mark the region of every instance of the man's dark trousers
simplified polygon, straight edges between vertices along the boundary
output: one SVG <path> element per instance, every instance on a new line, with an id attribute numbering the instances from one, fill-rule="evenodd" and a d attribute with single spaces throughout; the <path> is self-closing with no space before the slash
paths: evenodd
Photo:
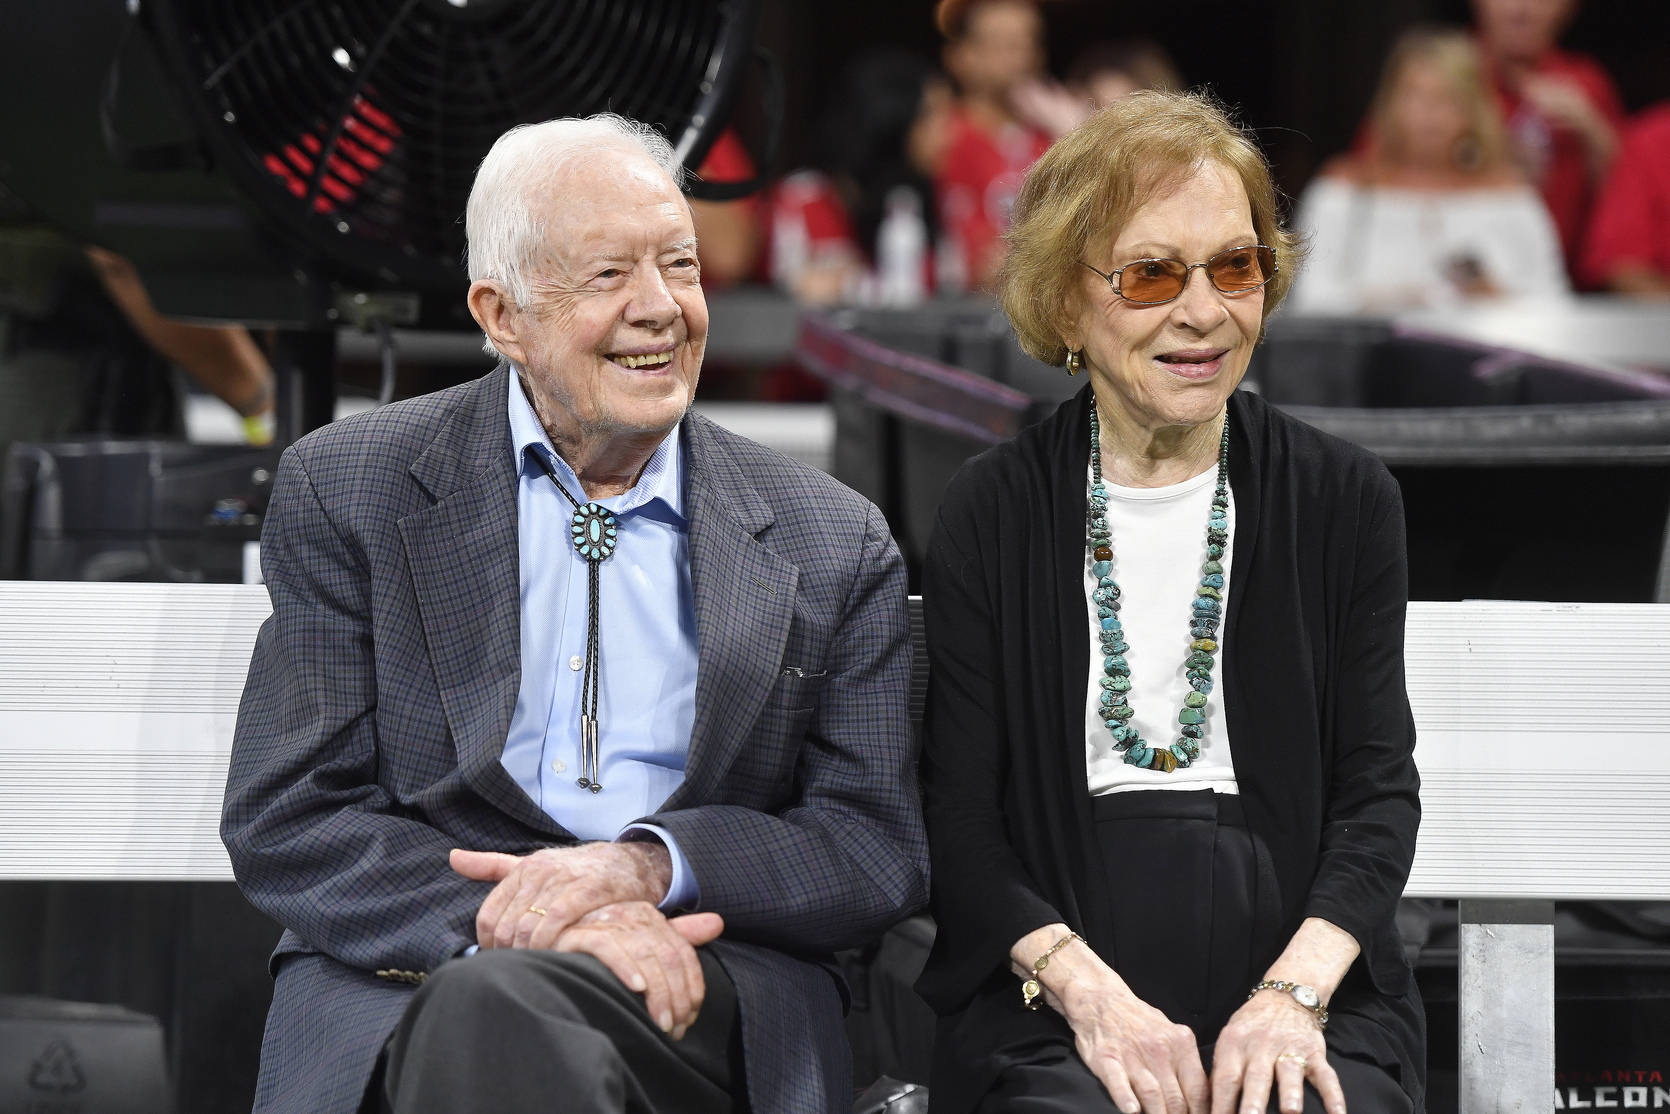
<path id="1" fill-rule="evenodd" d="M 733 1114 L 747 1109 L 735 988 L 719 963 L 706 948 L 698 950 L 707 992 L 697 1020 L 678 1042 L 654 1025 L 640 995 L 631 992 L 600 961 L 583 954 L 520 950 L 489 951 L 443 964 L 415 995 L 386 1047 L 380 1109 L 395 1114 L 455 1114 L 469 1110 L 567 1112 L 594 1114 Z"/>

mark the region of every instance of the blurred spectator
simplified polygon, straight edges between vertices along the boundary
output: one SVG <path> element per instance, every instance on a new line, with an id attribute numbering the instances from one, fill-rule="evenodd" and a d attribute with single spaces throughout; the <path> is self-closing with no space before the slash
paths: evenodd
<path id="1" fill-rule="evenodd" d="M 1184 83 L 1169 55 L 1161 46 L 1145 38 L 1096 43 L 1080 51 L 1068 68 L 1064 85 L 1044 75 L 1022 84 L 1012 97 L 1020 117 L 1054 137 L 1063 135 L 1098 110 L 1131 93 L 1142 90 L 1183 90 Z"/>
<path id="2" fill-rule="evenodd" d="M 1077 54 L 1066 72 L 1066 84 L 1069 89 L 1087 100 L 1093 109 L 1099 109 L 1130 93 L 1145 90 L 1180 91 L 1185 87 L 1180 75 L 1168 52 L 1151 40 L 1138 38 L 1093 44 Z"/>
<path id="3" fill-rule="evenodd" d="M 1626 130 L 1610 176 L 1597 201 L 1583 254 L 1583 273 L 1591 284 L 1620 293 L 1670 299 L 1670 101 L 1643 112 Z"/>
<path id="4" fill-rule="evenodd" d="M 264 356 L 243 327 L 204 327 L 166 319 L 157 314 L 131 265 L 122 257 L 96 249 L 87 250 L 36 222 L 16 199 L 0 188 L 0 468 L 13 441 L 49 441 L 77 435 L 184 436 L 183 402 L 173 367 L 178 367 L 244 415 L 246 437 L 255 444 L 270 441 L 273 433 L 273 375 Z"/>
<path id="5" fill-rule="evenodd" d="M 829 99 L 829 108 L 817 133 L 815 165 L 787 175 L 772 191 L 767 202 L 767 273 L 771 280 L 803 301 L 819 304 L 848 301 L 906 304 L 920 300 L 932 287 L 932 177 L 944 155 L 949 136 L 950 86 L 924 59 L 898 48 L 879 48 L 859 54 L 845 67 Z"/>
<path id="6" fill-rule="evenodd" d="M 1371 144 L 1366 152 L 1335 159 L 1304 193 L 1295 222 L 1311 241 L 1311 260 L 1294 287 L 1291 304 L 1297 312 L 1382 312 L 1505 295 L 1558 295 L 1568 289 L 1556 231 L 1541 198 L 1524 180 L 1511 159 L 1505 134 L 1474 43 L 1461 32 L 1417 28 L 1400 38 L 1386 64 L 1372 108 Z"/>
<path id="7" fill-rule="evenodd" d="M 242 325 L 216 326 L 195 325 L 167 318 L 156 312 L 135 268 L 124 256 L 95 246 L 85 249 L 106 293 L 117 304 L 127 322 L 152 350 L 183 370 L 202 387 L 231 406 L 244 420 L 245 438 L 254 444 L 268 444 L 274 437 L 275 396 L 274 379 L 268 360 Z"/>
<path id="8" fill-rule="evenodd" d="M 726 287 L 752 277 L 759 248 L 758 221 L 760 203 L 757 194 L 736 200 L 720 202 L 691 199 L 692 216 L 698 243 L 698 254 L 703 286 L 709 289 Z M 745 181 L 755 176 L 756 169 L 741 138 L 728 126 L 720 135 L 698 169 L 697 176 L 705 182 L 725 183 Z"/>
<path id="9" fill-rule="evenodd" d="M 1592 57 L 1559 49 L 1558 40 L 1576 12 L 1577 0 L 1472 0 L 1479 40 L 1509 133 L 1532 180 L 1541 191 L 1560 234 L 1568 264 L 1575 272 L 1591 202 L 1615 155 L 1624 109 L 1611 78 Z"/>
<path id="10" fill-rule="evenodd" d="M 1007 228 L 1013 203 L 1027 169 L 1049 147 L 1049 135 L 1018 118 L 1012 99 L 1017 87 L 1041 74 L 1044 65 L 1043 22 L 1036 5 L 1028 0 L 942 0 L 937 11 L 938 26 L 948 39 L 943 60 L 959 91 L 948 147 L 935 182 L 943 238 L 939 254 L 939 276 L 943 288 L 988 287 L 1003 257 L 1001 235 Z"/>

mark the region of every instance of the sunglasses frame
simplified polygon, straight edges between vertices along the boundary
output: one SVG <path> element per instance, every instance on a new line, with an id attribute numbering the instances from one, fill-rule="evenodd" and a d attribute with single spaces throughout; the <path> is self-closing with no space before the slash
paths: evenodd
<path id="1" fill-rule="evenodd" d="M 1164 305 L 1176 300 L 1186 292 L 1193 270 L 1197 268 L 1206 269 L 1215 259 L 1244 249 L 1249 246 L 1269 252 L 1272 264 L 1270 273 L 1258 285 L 1239 290 L 1227 291 L 1220 288 L 1212 280 L 1211 272 L 1207 270 L 1206 275 L 1209 285 L 1221 294 L 1231 297 L 1241 296 L 1262 288 L 1279 274 L 1279 261 L 1273 249 L 1261 243 L 1250 245 L 1243 245 L 1227 249 L 1202 262 L 1188 263 L 1181 260 L 1158 257 L 1152 257 L 1135 260 L 1106 274 L 1081 260 L 1081 264 L 1108 282 L 1112 293 L 1133 305 L 1146 307 Z M 1176 296 L 1158 301 L 1141 301 L 1125 296 L 1120 288 L 1123 271 L 1131 267 L 1150 262 L 1176 263 L 1184 266 L 1185 270 L 1182 286 Z"/>

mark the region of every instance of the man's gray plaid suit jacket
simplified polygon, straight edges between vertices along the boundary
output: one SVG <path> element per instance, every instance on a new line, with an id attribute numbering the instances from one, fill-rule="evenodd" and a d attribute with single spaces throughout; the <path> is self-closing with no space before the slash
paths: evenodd
<path id="1" fill-rule="evenodd" d="M 473 916 L 492 887 L 456 876 L 447 865 L 451 847 L 523 853 L 574 839 L 540 810 L 499 764 L 520 681 L 517 502 L 506 414 L 507 368 L 481 380 L 332 424 L 284 453 L 264 531 L 262 561 L 275 612 L 260 631 L 238 720 L 221 832 L 244 894 L 287 929 L 272 961 L 277 983 L 263 1048 L 257 1111 L 355 1111 L 380 1051 L 414 988 L 388 972 L 430 972 L 474 943 Z M 903 562 L 877 509 L 827 476 L 692 415 L 686 418 L 691 567 L 700 664 L 686 781 L 652 820 L 674 834 L 699 879 L 702 907 L 725 917 L 725 935 L 711 946 L 737 985 L 751 1098 L 758 1113 L 850 1111 L 851 1064 L 829 952 L 864 942 L 926 903 L 928 866 L 908 726 L 909 645 Z"/>

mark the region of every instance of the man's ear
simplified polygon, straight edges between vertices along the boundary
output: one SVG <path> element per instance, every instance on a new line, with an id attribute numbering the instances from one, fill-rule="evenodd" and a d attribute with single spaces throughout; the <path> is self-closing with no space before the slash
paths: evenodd
<path id="1" fill-rule="evenodd" d="M 467 305 L 473 317 L 486 334 L 500 354 L 517 364 L 527 367 L 527 362 L 518 331 L 519 315 L 518 307 L 497 284 L 489 280 L 477 280 L 471 283 L 467 296 Z"/>

